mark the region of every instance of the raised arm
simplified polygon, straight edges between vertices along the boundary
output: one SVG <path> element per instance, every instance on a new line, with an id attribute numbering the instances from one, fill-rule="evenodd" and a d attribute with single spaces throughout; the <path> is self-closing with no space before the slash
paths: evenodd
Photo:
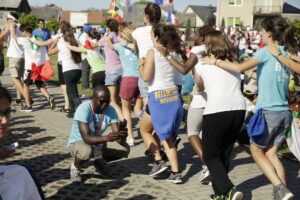
<path id="1" fill-rule="evenodd" d="M 144 63 L 140 65 L 140 74 L 142 79 L 146 82 L 148 82 L 152 80 L 153 78 L 155 67 L 154 54 L 154 50 L 152 49 L 147 51 L 146 59 Z"/>
<path id="2" fill-rule="evenodd" d="M 34 39 L 30 40 L 35 43 L 37 45 L 41 47 L 49 46 L 53 44 L 55 41 L 52 37 L 51 39 L 50 39 L 46 41 L 39 41 Z"/>
<path id="3" fill-rule="evenodd" d="M 205 56 L 203 60 L 205 64 L 215 65 L 227 70 L 240 73 L 248 70 L 256 66 L 259 62 L 257 58 L 255 57 L 253 57 L 247 61 L 243 63 L 236 63 L 225 61 L 218 59 L 214 58 L 214 56 Z"/>
<path id="4" fill-rule="evenodd" d="M 76 52 L 83 53 L 82 49 L 79 47 L 70 45 L 68 42 L 65 42 L 65 45 L 72 51 Z"/>
<path id="5" fill-rule="evenodd" d="M 5 30 L 1 32 L 0 36 L 0 40 L 1 40 L 7 36 L 9 34 L 10 30 L 9 26 L 8 26 L 4 29 Z"/>
<path id="6" fill-rule="evenodd" d="M 177 61 L 177 60 L 172 57 L 170 58 L 172 59 L 168 59 L 169 63 L 176 69 L 181 73 L 185 75 L 186 74 L 197 64 L 198 60 L 196 55 L 192 53 L 191 53 L 188 59 L 185 63 L 186 64 L 182 64 Z"/>
<path id="7" fill-rule="evenodd" d="M 293 54 L 290 54 L 289 57 L 295 61 L 300 62 L 300 57 Z"/>
<path id="8" fill-rule="evenodd" d="M 57 46 L 53 48 L 50 48 L 48 51 L 48 55 L 50 56 L 55 54 L 59 52 L 59 50 Z"/>
<path id="9" fill-rule="evenodd" d="M 291 59 L 281 54 L 280 51 L 279 47 L 278 47 L 274 45 L 268 45 L 267 47 L 271 54 L 275 56 L 279 61 L 293 71 L 297 73 L 300 73 L 300 64 L 296 62 L 295 62 Z"/>
<path id="10" fill-rule="evenodd" d="M 16 33 L 16 25 L 12 25 L 11 28 L 12 35 L 13 39 L 17 41 L 18 39 L 18 37 Z"/>
<path id="11" fill-rule="evenodd" d="M 105 36 L 104 39 L 106 40 L 109 47 L 110 48 L 113 50 L 114 50 L 114 46 L 112 41 L 112 37 L 110 36 Z"/>

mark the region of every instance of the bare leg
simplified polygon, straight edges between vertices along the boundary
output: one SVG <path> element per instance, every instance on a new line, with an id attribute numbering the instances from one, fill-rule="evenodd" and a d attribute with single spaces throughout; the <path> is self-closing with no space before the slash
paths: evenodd
<path id="1" fill-rule="evenodd" d="M 153 154 L 155 160 L 162 160 L 162 158 L 159 151 L 159 145 L 152 134 L 153 130 L 151 118 L 147 113 L 144 113 L 141 120 L 140 125 L 140 130 L 142 137 L 147 149 L 151 149 L 150 150 Z"/>
<path id="2" fill-rule="evenodd" d="M 21 78 L 13 77 L 12 80 L 16 88 L 17 92 L 17 98 L 20 99 L 21 99 L 22 96 L 24 96 L 23 85 L 20 79 Z"/>
<path id="3" fill-rule="evenodd" d="M 271 163 L 275 169 L 277 174 L 280 179 L 282 183 L 286 185 L 285 170 L 282 164 L 277 155 L 277 153 L 278 147 L 273 145 L 269 147 L 268 147 L 265 153 L 265 154 L 267 158 Z"/>
<path id="4" fill-rule="evenodd" d="M 179 165 L 177 153 L 177 150 L 173 142 L 173 141 L 172 137 L 171 137 L 166 140 L 162 141 L 162 143 L 165 149 L 165 151 L 170 162 L 171 166 L 172 173 L 173 172 L 179 172 Z"/>
<path id="5" fill-rule="evenodd" d="M 193 135 L 189 137 L 188 138 L 189 142 L 191 145 L 194 151 L 195 151 L 202 163 L 203 165 L 204 163 L 203 158 L 202 145 L 200 137 L 197 135 Z"/>
<path id="6" fill-rule="evenodd" d="M 137 99 L 134 107 L 134 111 L 137 117 L 139 117 L 139 116 L 141 112 L 143 107 L 143 103 L 142 99 Z"/>
<path id="7" fill-rule="evenodd" d="M 64 109 L 70 109 L 69 99 L 67 93 L 66 85 L 64 84 L 62 84 L 61 87 L 62 92 L 63 92 L 65 104 L 64 107 Z"/>
<path id="8" fill-rule="evenodd" d="M 116 111 L 118 115 L 119 120 L 123 121 L 124 119 L 123 114 L 122 116 L 122 111 L 119 105 L 118 104 L 119 98 L 118 89 L 119 91 L 119 86 L 115 86 L 117 85 L 113 86 L 107 86 L 111 94 L 111 100 L 110 104 Z"/>
<path id="9" fill-rule="evenodd" d="M 38 84 L 36 85 L 37 87 L 40 91 L 47 99 L 49 101 L 50 100 L 50 96 L 48 90 L 42 85 L 44 84 Z"/>
<path id="10" fill-rule="evenodd" d="M 273 165 L 267 157 L 266 157 L 264 149 L 258 147 L 251 143 L 250 146 L 250 148 L 252 156 L 256 163 L 263 173 L 270 181 L 273 185 L 274 186 L 280 185 L 281 181 L 276 172 L 276 170 Z"/>

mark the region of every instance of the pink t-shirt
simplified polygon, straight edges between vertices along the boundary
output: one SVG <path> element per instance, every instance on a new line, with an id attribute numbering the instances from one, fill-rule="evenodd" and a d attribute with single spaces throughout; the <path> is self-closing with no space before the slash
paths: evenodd
<path id="1" fill-rule="evenodd" d="M 107 41 L 103 38 L 99 40 L 99 45 L 104 47 L 104 51 L 106 59 L 106 71 L 112 71 L 117 70 L 122 68 L 122 66 L 118 53 L 110 48 L 108 45 Z M 119 41 L 118 35 L 114 32 L 110 32 L 109 34 L 108 32 L 108 36 L 112 36 L 113 40 L 113 43 L 118 43 Z"/>

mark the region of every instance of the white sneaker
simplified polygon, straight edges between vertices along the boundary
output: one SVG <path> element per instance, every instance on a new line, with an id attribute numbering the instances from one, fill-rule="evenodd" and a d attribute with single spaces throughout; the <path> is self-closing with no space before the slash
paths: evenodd
<path id="1" fill-rule="evenodd" d="M 74 166 L 74 165 L 73 163 L 70 169 L 70 177 L 72 182 L 80 182 L 82 181 L 81 177 L 81 173 L 79 169 Z"/>
<path id="2" fill-rule="evenodd" d="M 135 141 L 136 140 L 132 139 L 127 138 L 126 143 L 130 146 L 135 146 Z"/>
<path id="3" fill-rule="evenodd" d="M 203 168 L 200 173 L 199 181 L 203 183 L 211 181 L 211 178 L 210 173 L 207 167 L 205 168 Z"/>

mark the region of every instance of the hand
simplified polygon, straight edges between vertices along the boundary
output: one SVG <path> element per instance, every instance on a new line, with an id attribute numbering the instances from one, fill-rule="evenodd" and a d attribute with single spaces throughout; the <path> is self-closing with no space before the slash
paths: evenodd
<path id="1" fill-rule="evenodd" d="M 15 149 L 9 150 L 4 147 L 1 147 L 0 150 L 0 159 L 4 159 L 9 157 L 12 156 L 12 155 L 15 151 Z"/>
<path id="2" fill-rule="evenodd" d="M 169 52 L 168 52 L 167 48 L 163 47 L 161 44 L 155 43 L 154 46 L 164 57 L 166 57 L 171 53 Z"/>
<path id="3" fill-rule="evenodd" d="M 64 43 L 68 48 L 70 46 L 69 42 L 64 41 Z"/>
<path id="4" fill-rule="evenodd" d="M 205 64 L 213 65 L 214 64 L 216 60 L 214 56 L 205 56 L 202 61 L 203 61 L 204 65 Z"/>
<path id="5" fill-rule="evenodd" d="M 280 50 L 278 46 L 274 45 L 267 45 L 267 47 L 269 51 L 272 55 L 277 56 L 280 52 Z"/>
<path id="6" fill-rule="evenodd" d="M 120 134 L 117 132 L 112 132 L 107 135 L 107 140 L 108 142 L 112 142 L 116 141 L 120 139 Z"/>
<path id="7" fill-rule="evenodd" d="M 139 59 L 139 66 L 143 66 L 145 63 L 145 58 L 141 58 L 143 59 Z"/>
<path id="8" fill-rule="evenodd" d="M 112 36 L 104 36 L 104 39 L 107 41 L 112 40 Z"/>

